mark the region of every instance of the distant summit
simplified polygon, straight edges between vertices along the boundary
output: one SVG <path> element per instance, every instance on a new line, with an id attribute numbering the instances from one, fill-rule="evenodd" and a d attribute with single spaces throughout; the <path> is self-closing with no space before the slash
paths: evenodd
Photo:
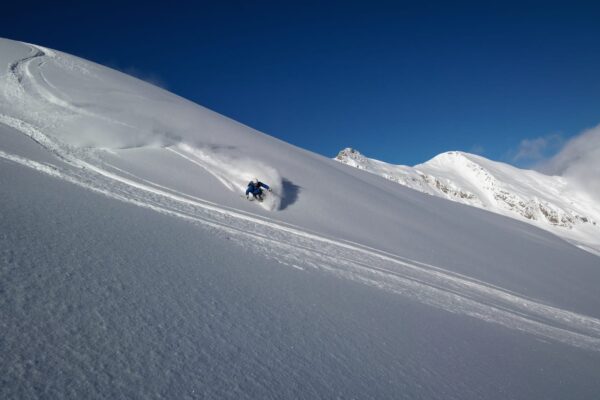
<path id="1" fill-rule="evenodd" d="M 391 164 L 368 158 L 354 148 L 345 148 L 335 157 L 337 161 L 359 169 L 367 171 L 416 190 L 453 201 L 484 209 L 513 218 L 525 221 L 552 232 L 564 238 L 584 243 L 596 251 L 600 251 L 600 205 L 596 204 L 588 194 L 576 188 L 568 179 L 558 176 L 548 176 L 535 171 L 520 169 L 504 163 L 492 161 L 480 156 L 458 151 L 451 151 L 439 154 L 428 161 L 413 167 Z"/>
<path id="2" fill-rule="evenodd" d="M 356 150 L 348 147 L 339 152 L 335 159 L 341 162 L 352 166 L 361 169 L 366 169 L 366 164 L 367 166 L 369 160 Z"/>

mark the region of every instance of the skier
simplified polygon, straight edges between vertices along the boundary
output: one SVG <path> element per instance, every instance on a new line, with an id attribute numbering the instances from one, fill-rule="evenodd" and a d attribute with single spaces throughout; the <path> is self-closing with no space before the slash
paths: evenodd
<path id="1" fill-rule="evenodd" d="M 259 181 L 258 178 L 254 178 L 253 180 L 249 182 L 246 192 L 246 198 L 250 200 L 249 194 L 252 194 L 253 198 L 263 202 L 263 192 L 262 188 L 266 189 L 270 192 L 272 191 L 270 187 L 266 184 Z"/>

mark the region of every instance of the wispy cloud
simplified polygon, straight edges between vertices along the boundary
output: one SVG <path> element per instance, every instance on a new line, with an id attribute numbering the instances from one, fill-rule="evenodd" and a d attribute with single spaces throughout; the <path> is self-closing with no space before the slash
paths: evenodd
<path id="1" fill-rule="evenodd" d="M 577 185 L 595 199 L 600 201 L 600 124 L 567 140 L 559 134 L 553 134 L 535 138 L 523 139 L 519 144 L 518 148 L 508 153 L 507 159 L 518 165 L 529 167 L 546 174 L 563 176 L 569 179 L 573 184 Z"/>
<path id="2" fill-rule="evenodd" d="M 575 182 L 579 184 L 584 188 L 593 196 L 600 200 L 600 125 L 585 131 L 568 141 L 556 155 L 540 163 L 536 168 L 541 171 L 549 174 L 560 175 L 571 178 Z"/>
<path id="3" fill-rule="evenodd" d="M 514 162 L 520 164 L 534 164 L 546 159 L 560 149 L 564 142 L 563 137 L 559 134 L 551 134 L 545 136 L 528 139 L 523 139 L 519 144 L 518 148 L 510 153 L 510 159 Z"/>

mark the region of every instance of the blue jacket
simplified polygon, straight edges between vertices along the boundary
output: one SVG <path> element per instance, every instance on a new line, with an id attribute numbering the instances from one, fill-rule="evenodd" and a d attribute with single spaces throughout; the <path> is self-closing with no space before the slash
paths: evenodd
<path id="1" fill-rule="evenodd" d="M 268 185 L 259 181 L 256 185 L 252 180 L 248 185 L 246 192 L 246 196 L 250 193 L 257 195 L 261 194 L 262 193 L 262 189 L 260 188 L 264 188 L 268 190 L 270 189 Z"/>

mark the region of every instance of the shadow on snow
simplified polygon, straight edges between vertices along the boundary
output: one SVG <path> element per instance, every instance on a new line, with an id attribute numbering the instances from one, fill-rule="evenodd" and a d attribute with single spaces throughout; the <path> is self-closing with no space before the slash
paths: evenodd
<path id="1" fill-rule="evenodd" d="M 283 210 L 297 201 L 301 187 L 293 183 L 289 180 L 283 177 L 282 182 L 282 192 L 280 206 L 280 210 Z"/>

